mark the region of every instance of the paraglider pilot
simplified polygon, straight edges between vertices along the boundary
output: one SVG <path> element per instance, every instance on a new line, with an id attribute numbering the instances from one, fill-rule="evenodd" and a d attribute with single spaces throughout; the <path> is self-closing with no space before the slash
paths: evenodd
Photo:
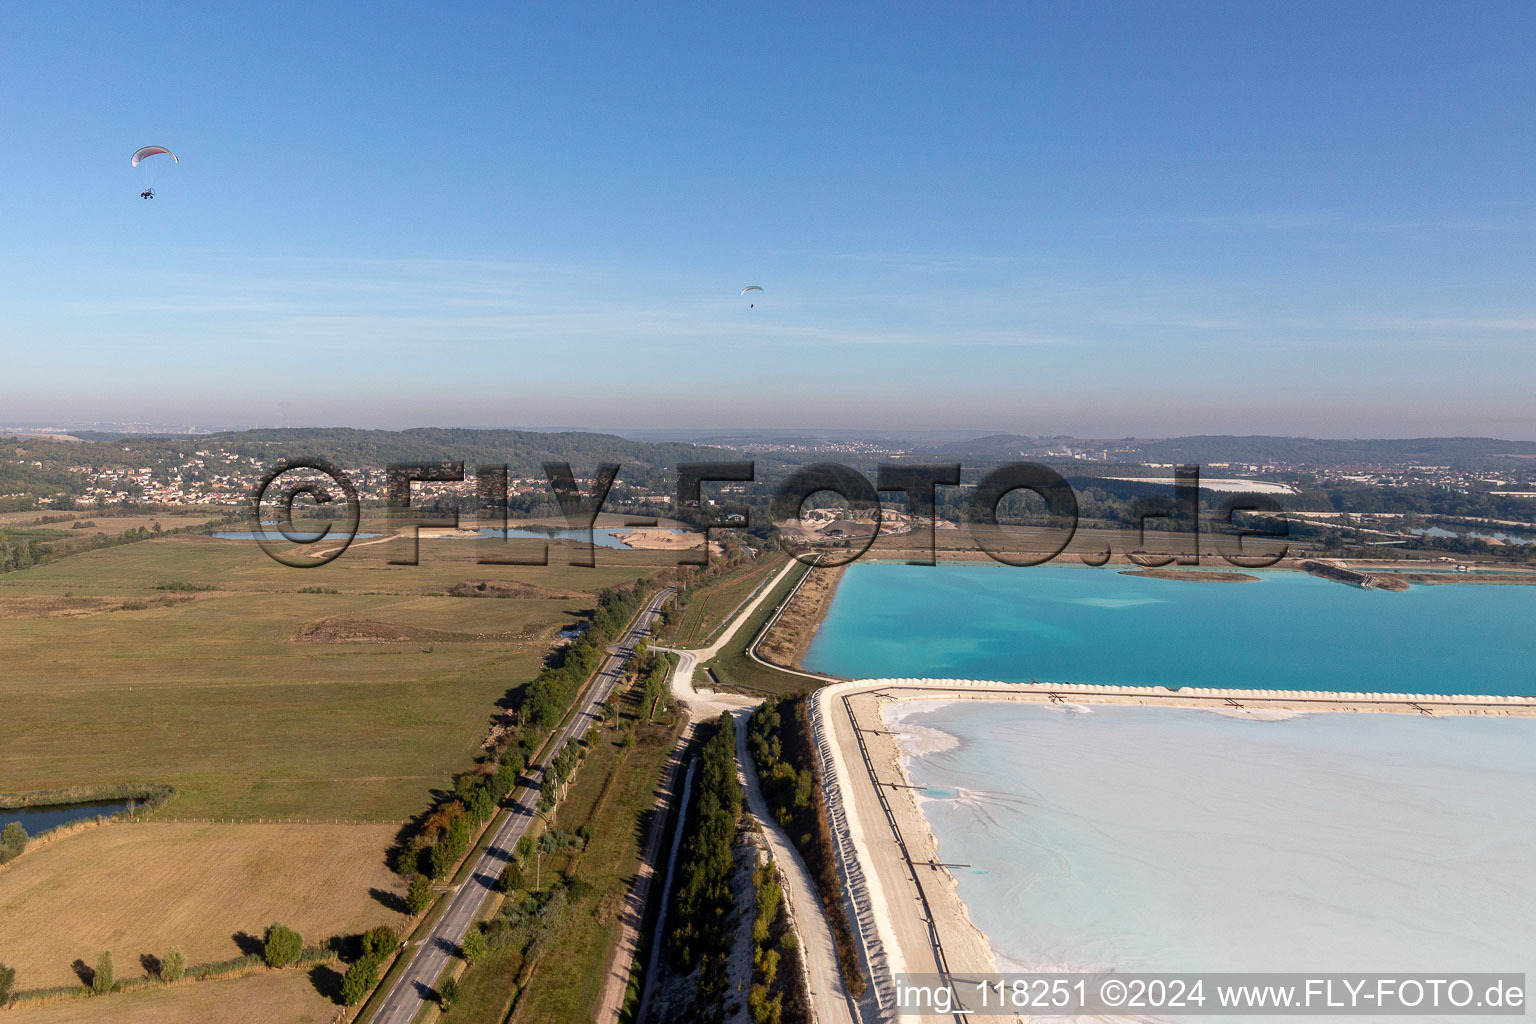
<path id="1" fill-rule="evenodd" d="M 147 188 L 140 194 L 142 199 L 154 199 L 154 193 L 152 188 Z"/>

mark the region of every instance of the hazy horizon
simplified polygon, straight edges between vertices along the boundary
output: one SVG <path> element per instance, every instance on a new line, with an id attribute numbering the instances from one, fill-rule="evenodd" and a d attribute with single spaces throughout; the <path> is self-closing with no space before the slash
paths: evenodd
<path id="1" fill-rule="evenodd" d="M 1082 441 L 1165 440 L 1196 436 L 1227 437 L 1273 437 L 1300 440 L 1345 441 L 1381 441 L 1431 439 L 1481 439 L 1518 442 L 1536 442 L 1536 436 L 1523 437 L 1491 434 L 1434 434 L 1414 433 L 1338 434 L 1225 431 L 1217 430 L 1179 433 L 1115 432 L 1054 433 L 982 428 L 914 428 L 850 426 L 755 426 L 724 425 L 695 427 L 614 425 L 609 427 L 515 423 L 502 424 L 405 422 L 397 425 L 375 423 L 341 422 L 215 424 L 211 423 L 147 423 L 140 421 L 47 420 L 0 422 L 0 432 L 14 430 L 26 433 L 91 431 L 135 435 L 197 435 L 273 429 L 310 430 L 341 429 L 403 431 L 418 429 L 455 430 L 501 430 L 540 433 L 592 433 L 609 434 L 644 441 L 708 442 L 729 439 L 838 439 L 880 441 L 962 441 L 997 435 L 1044 440 Z"/>

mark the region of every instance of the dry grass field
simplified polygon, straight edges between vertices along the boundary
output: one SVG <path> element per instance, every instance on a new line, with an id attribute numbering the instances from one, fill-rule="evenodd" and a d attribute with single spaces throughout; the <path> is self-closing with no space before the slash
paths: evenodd
<path id="1" fill-rule="evenodd" d="M 600 551 L 595 569 L 569 566 L 570 549 L 552 544 L 550 567 L 477 565 L 484 552 L 475 541 L 423 541 L 419 566 L 388 565 L 400 542 L 356 547 L 328 566 L 310 570 L 287 569 L 266 557 L 253 542 L 178 535 L 89 552 L 0 577 L 0 643 L 7 665 L 0 677 L 0 705 L 5 708 L 5 742 L 0 745 L 0 792 L 128 782 L 169 783 L 180 793 L 162 812 L 171 817 L 325 818 L 402 821 L 427 806 L 430 792 L 468 765 L 478 750 L 498 698 L 537 673 L 558 630 L 588 613 L 600 588 L 632 581 L 665 566 L 669 552 Z M 525 583 L 544 596 L 513 599 L 449 597 L 448 590 L 470 579 Z"/>
<path id="2" fill-rule="evenodd" d="M 102 532 L 112 536 L 117 536 L 128 530 L 141 528 L 152 530 L 157 523 L 165 531 L 204 525 L 222 517 L 216 513 L 204 513 L 193 515 L 163 513 L 135 515 L 105 515 L 89 510 L 82 510 L 74 514 L 72 521 L 41 524 L 31 527 L 40 530 L 90 534 Z M 90 523 L 94 525 L 77 529 L 74 523 Z M 33 512 L 28 514 L 34 520 L 45 514 Z"/>
<path id="3" fill-rule="evenodd" d="M 116 1024 L 308 1024 L 331 1024 L 338 1008 L 335 1003 L 319 995 L 307 971 L 293 969 L 281 971 L 262 971 L 244 978 L 195 983 L 116 994 L 104 999 L 78 999 L 40 1006 L 17 1008 L 4 1018 L 8 1024 L 98 1024 L 109 1020 Z"/>
<path id="4" fill-rule="evenodd" d="M 92 965 L 103 950 L 112 950 L 119 979 L 142 976 L 141 955 L 163 956 L 171 946 L 179 946 L 192 964 L 230 959 L 244 954 L 236 935 L 260 936 L 267 925 L 278 920 L 300 931 L 307 942 L 403 921 L 403 915 L 385 905 L 391 894 L 403 896 L 404 885 L 385 866 L 385 852 L 397 831 L 393 826 L 140 823 L 98 827 L 38 848 L 0 871 L 0 961 L 17 969 L 17 988 L 28 989 L 70 985 L 79 982 L 71 966 L 78 958 Z"/>

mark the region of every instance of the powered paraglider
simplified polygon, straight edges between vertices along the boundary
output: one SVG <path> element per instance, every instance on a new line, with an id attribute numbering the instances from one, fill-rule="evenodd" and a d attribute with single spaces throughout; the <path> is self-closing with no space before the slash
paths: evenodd
<path id="1" fill-rule="evenodd" d="M 180 162 L 174 152 L 163 146 L 146 146 L 135 151 L 131 157 L 131 166 L 137 168 L 147 159 L 160 155 L 169 156 L 174 164 Z M 144 185 L 139 197 L 143 199 L 151 199 L 155 198 L 154 188 L 150 179 L 149 168 L 146 166 L 144 173 Z"/>

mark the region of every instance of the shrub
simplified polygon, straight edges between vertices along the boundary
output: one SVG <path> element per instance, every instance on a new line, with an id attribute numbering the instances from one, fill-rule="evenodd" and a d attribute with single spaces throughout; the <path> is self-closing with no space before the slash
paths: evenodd
<path id="1" fill-rule="evenodd" d="M 457 997 L 458 993 L 458 983 L 453 977 L 444 977 L 437 987 L 438 999 L 442 1008 L 446 1011 Z"/>
<path id="2" fill-rule="evenodd" d="M 486 954 L 487 946 L 485 936 L 478 926 L 471 926 L 460 945 L 459 953 L 466 962 L 471 965 Z"/>
<path id="3" fill-rule="evenodd" d="M 362 937 L 362 950 L 365 957 L 377 957 L 382 959 L 394 953 L 399 946 L 399 939 L 395 932 L 387 926 L 379 926 L 365 933 Z"/>
<path id="4" fill-rule="evenodd" d="M 469 850 L 474 839 L 469 818 L 462 814 L 454 817 L 445 834 L 432 848 L 428 860 L 432 877 L 440 879 L 446 877 L 453 867 Z"/>
<path id="5" fill-rule="evenodd" d="M 295 963 L 304 948 L 300 933 L 275 922 L 266 929 L 263 945 L 263 958 L 268 967 L 279 968 Z"/>
<path id="6" fill-rule="evenodd" d="M 485 785 L 476 788 L 470 798 L 468 805 L 469 812 L 477 822 L 483 822 L 487 820 L 494 814 L 497 801 Z"/>
<path id="7" fill-rule="evenodd" d="M 395 851 L 393 869 L 400 876 L 409 876 L 419 871 L 423 861 L 423 853 L 431 844 L 425 835 L 418 833 L 411 836 Z"/>
<path id="8" fill-rule="evenodd" d="M 782 1001 L 780 995 L 769 998 L 767 986 L 756 984 L 751 987 L 748 997 L 748 1007 L 754 1024 L 779 1024 L 782 1012 Z"/>
<path id="9" fill-rule="evenodd" d="M 763 979 L 763 983 L 771 987 L 776 979 L 778 966 L 780 959 L 780 954 L 774 949 L 760 947 L 762 953 L 757 959 L 757 966 L 761 973 Z"/>
<path id="10" fill-rule="evenodd" d="M 418 874 L 413 877 L 408 889 L 406 899 L 407 904 L 412 914 L 419 915 L 425 911 L 432 905 L 433 895 L 430 880 L 424 875 Z"/>
<path id="11" fill-rule="evenodd" d="M 92 978 L 91 988 L 94 993 L 100 995 L 111 991 L 115 984 L 115 972 L 111 951 L 105 951 L 98 960 L 95 966 Z"/>
<path id="12" fill-rule="evenodd" d="M 20 822 L 9 822 L 0 833 L 0 865 L 18 857 L 26 848 L 29 838 L 25 828 Z"/>
<path id="13" fill-rule="evenodd" d="M 159 973 L 160 978 L 167 983 L 178 981 L 185 975 L 186 967 L 186 957 L 178 947 L 172 947 L 161 962 Z"/>
<path id="14" fill-rule="evenodd" d="M 754 941 L 761 944 L 767 941 L 771 924 L 778 918 L 782 893 L 782 889 L 777 881 L 770 877 L 764 879 L 757 890 L 756 899 L 757 916 L 754 925 Z"/>
<path id="15" fill-rule="evenodd" d="M 340 990 L 341 999 L 345 1006 L 354 1006 L 361 1002 L 379 981 L 379 960 L 372 956 L 364 956 L 349 967 L 343 977 Z"/>
<path id="16" fill-rule="evenodd" d="M 495 777 L 505 785 L 507 792 L 511 792 L 524 768 L 525 764 L 521 753 L 513 751 L 508 753 L 497 770 Z"/>
<path id="17" fill-rule="evenodd" d="M 0 963 L 0 1007 L 4 1006 L 9 1000 L 14 984 L 16 974 L 15 970 Z"/>
<path id="18" fill-rule="evenodd" d="M 500 804 L 510 791 L 510 782 L 504 778 L 499 768 L 496 773 L 487 778 L 484 789 L 493 806 Z"/>
<path id="19" fill-rule="evenodd" d="M 459 858 L 457 854 L 446 840 L 432 847 L 429 857 L 429 867 L 432 878 L 440 880 L 446 878 Z"/>

